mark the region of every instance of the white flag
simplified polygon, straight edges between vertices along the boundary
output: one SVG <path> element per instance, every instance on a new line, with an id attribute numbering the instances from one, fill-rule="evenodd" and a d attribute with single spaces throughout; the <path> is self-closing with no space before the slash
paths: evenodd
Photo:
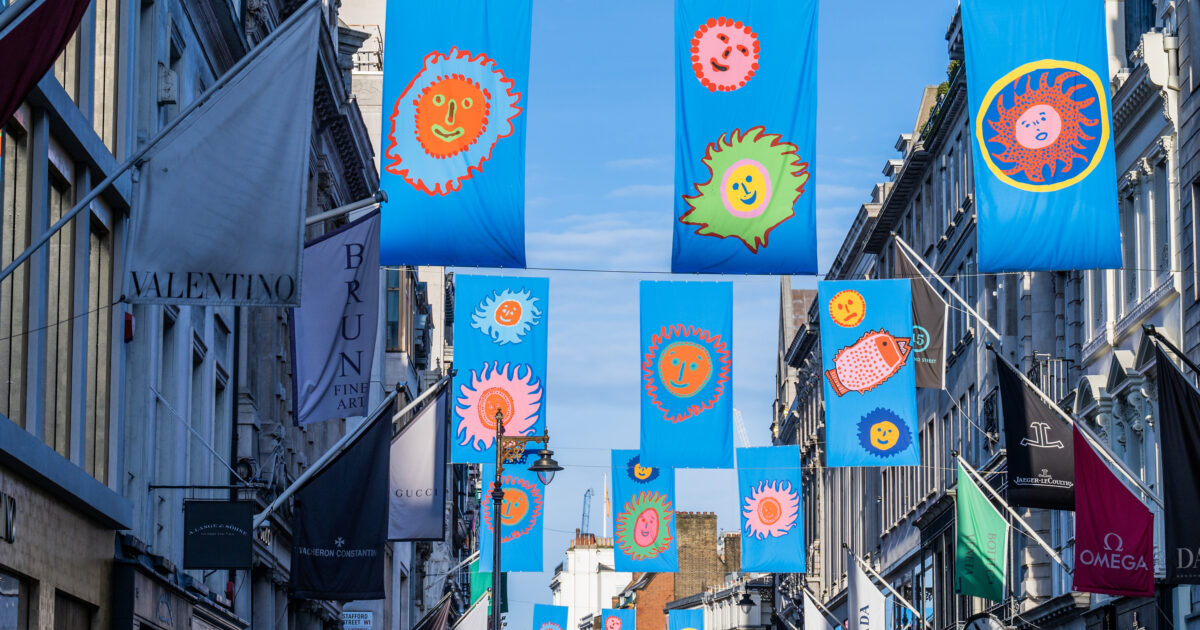
<path id="1" fill-rule="evenodd" d="M 833 626 L 828 622 L 823 614 L 811 597 L 806 589 L 803 593 L 803 630 L 833 630 Z"/>
<path id="2" fill-rule="evenodd" d="M 848 606 L 849 630 L 885 630 L 886 612 L 884 595 L 876 588 L 851 553 L 847 557 L 849 569 Z"/>
<path id="3" fill-rule="evenodd" d="M 488 630 L 488 610 L 490 606 L 490 589 L 489 592 L 478 599 L 472 606 L 457 622 L 451 630 Z"/>
<path id="4" fill-rule="evenodd" d="M 264 48 L 221 88 L 148 151 L 141 162 L 124 272 L 124 295 L 130 302 L 217 305 L 298 306 L 300 297 L 300 267 L 319 19 L 318 3 L 310 2 L 275 40 L 261 44 Z"/>
<path id="5" fill-rule="evenodd" d="M 390 477 L 389 540 L 445 540 L 445 435 L 447 426 L 446 391 L 439 394 L 392 440 L 390 454 Z"/>

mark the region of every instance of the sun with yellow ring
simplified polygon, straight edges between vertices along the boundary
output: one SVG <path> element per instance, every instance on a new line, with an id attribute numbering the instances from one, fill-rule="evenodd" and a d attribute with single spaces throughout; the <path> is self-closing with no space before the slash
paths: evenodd
<path id="1" fill-rule="evenodd" d="M 865 318 L 865 299 L 859 292 L 847 289 L 840 291 L 829 301 L 828 310 L 831 319 L 840 326 L 850 328 L 858 326 Z"/>

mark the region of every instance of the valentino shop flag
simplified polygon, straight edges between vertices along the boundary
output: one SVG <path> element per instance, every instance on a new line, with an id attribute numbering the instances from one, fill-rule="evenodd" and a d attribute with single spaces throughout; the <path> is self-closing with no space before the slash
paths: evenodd
<path id="1" fill-rule="evenodd" d="M 1167 471 L 1163 484 L 1165 545 L 1167 580 L 1172 583 L 1200 584 L 1200 508 L 1200 395 L 1189 381 L 1156 344 L 1159 420 L 1161 428 L 1162 460 L 1163 471 Z"/>
<path id="2" fill-rule="evenodd" d="M 1073 587 L 1075 591 L 1134 597 L 1152 597 L 1154 593 L 1154 525 L 1152 512 L 1118 480 L 1087 442 L 1079 430 L 1074 429 L 1076 523 L 1075 530 L 1075 564 Z"/>
<path id="3" fill-rule="evenodd" d="M 847 562 L 849 569 L 848 604 L 849 630 L 885 630 L 886 614 L 885 597 L 874 585 L 858 563 L 852 553 L 848 553 Z"/>
<path id="4" fill-rule="evenodd" d="M 447 404 L 447 393 L 443 391 L 431 400 L 401 431 L 391 442 L 389 462 L 389 540 L 443 540 L 445 536 L 445 491 Z"/>
<path id="5" fill-rule="evenodd" d="M 955 498 L 958 536 L 955 551 L 955 593 L 980 597 L 998 602 L 1003 602 L 1008 544 L 1008 527 L 1005 519 L 976 485 L 973 479 L 960 463 L 957 473 L 958 484 Z"/>
<path id="6" fill-rule="evenodd" d="M 900 278 L 909 278 L 911 283 L 913 328 L 912 339 L 912 358 L 915 371 L 916 387 L 939 389 L 944 387 L 946 335 L 948 305 L 908 257 L 907 253 L 897 248 L 895 258 L 895 277 Z"/>
<path id="7" fill-rule="evenodd" d="M 32 88 L 51 68 L 75 32 L 91 0 L 34 0 L 18 14 L 0 16 L 0 58 L 7 61 L 0 63 L 0 125 L 6 123 Z M 7 10 L 13 12 L 20 10 L 16 4 Z"/>
<path id="8" fill-rule="evenodd" d="M 375 211 L 347 225 L 310 242 L 305 246 L 303 258 L 303 282 L 308 299 L 302 307 L 291 310 L 292 353 L 294 358 L 293 385 L 297 426 L 332 419 L 366 415 L 371 379 L 371 367 L 374 354 L 379 306 L 379 212 Z"/>
<path id="9" fill-rule="evenodd" d="M 136 200 L 131 217 L 123 293 L 132 303 L 268 306 L 299 306 L 301 292 L 300 263 L 312 113 L 309 108 L 297 106 L 313 100 L 318 28 L 322 13 L 315 2 L 309 2 L 283 24 L 277 38 L 248 53 L 256 56 L 145 154 L 139 170 Z"/>
<path id="10" fill-rule="evenodd" d="M 1008 499 L 1013 506 L 1066 510 L 1074 510 L 1074 475 L 1072 430 L 1064 418 L 1023 382 L 1020 377 L 1007 362 L 997 357 L 996 362 L 1008 457 Z"/>

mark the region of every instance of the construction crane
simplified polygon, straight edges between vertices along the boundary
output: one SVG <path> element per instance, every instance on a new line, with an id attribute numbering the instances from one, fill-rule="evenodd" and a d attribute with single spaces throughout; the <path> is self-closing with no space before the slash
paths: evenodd
<path id="1" fill-rule="evenodd" d="M 580 533 L 584 534 L 588 533 L 590 521 L 590 517 L 591 501 L 594 493 L 592 488 L 588 488 L 585 492 L 583 497 L 583 501 L 581 521 Z"/>
<path id="2" fill-rule="evenodd" d="M 736 437 L 740 447 L 747 447 L 751 446 L 747 431 L 743 420 L 742 415 L 738 409 L 734 408 L 733 411 L 734 425 L 736 432 Z"/>

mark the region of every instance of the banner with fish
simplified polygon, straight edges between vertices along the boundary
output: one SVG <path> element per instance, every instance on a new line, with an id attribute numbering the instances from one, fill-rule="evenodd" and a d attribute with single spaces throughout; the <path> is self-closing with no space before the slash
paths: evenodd
<path id="1" fill-rule="evenodd" d="M 676 143 L 672 270 L 676 272 L 784 274 L 814 274 L 817 270 L 814 182 L 816 112 L 817 0 L 676 0 L 674 4 L 675 87 L 675 128 Z"/>
<path id="2" fill-rule="evenodd" d="M 541 572 L 543 568 L 543 525 L 545 517 L 545 487 L 535 473 L 528 470 L 528 463 L 514 463 L 505 466 L 501 478 L 502 483 L 503 499 L 498 521 L 501 535 L 501 572 Z M 480 559 L 480 571 L 493 572 L 493 535 L 497 520 L 493 515 L 492 487 L 495 477 L 495 464 L 486 464 L 481 467 L 482 489 L 480 515 L 478 522 L 478 536 Z"/>
<path id="3" fill-rule="evenodd" d="M 497 414 L 501 415 L 505 435 L 525 436 L 543 433 L 545 426 L 548 297 L 549 283 L 547 278 L 456 275 L 454 323 L 455 356 L 454 399 L 451 432 L 451 462 L 456 463 L 494 463 Z"/>
<path id="4" fill-rule="evenodd" d="M 827 466 L 888 466 L 920 464 L 915 381 L 911 344 L 912 318 L 910 281 L 901 279 L 818 282 L 818 293 L 827 442 L 826 461 Z"/>
<path id="5" fill-rule="evenodd" d="M 677 468 L 727 468 L 733 466 L 732 405 L 732 283 L 643 281 L 640 286 L 641 353 L 641 446 L 646 462 L 658 466 Z"/>
<path id="6" fill-rule="evenodd" d="M 382 207 L 381 262 L 385 265 L 442 265 L 521 268 L 525 266 L 524 186 L 532 0 L 502 0 L 481 11 L 475 3 L 387 3 L 387 44 L 384 55 L 383 97 L 380 186 L 391 198 Z"/>
<path id="7" fill-rule="evenodd" d="M 979 272 L 1116 268 L 1122 266 L 1114 142 L 1111 130 L 1105 4 L 1091 0 L 1026 0 L 1017 4 L 990 0 L 963 0 L 961 7 L 965 47 L 967 92 L 970 104 L 976 212 L 978 216 Z M 950 202 L 953 209 L 967 202 L 965 193 Z"/>
<path id="8" fill-rule="evenodd" d="M 613 524 L 615 555 L 615 570 L 619 572 L 678 572 L 677 536 L 674 514 L 675 472 L 673 468 L 662 468 L 643 464 L 641 452 L 634 450 L 613 450 L 611 454 L 613 498 Z"/>
<path id="9" fill-rule="evenodd" d="M 738 478 L 741 524 L 741 570 L 747 572 L 805 573 L 806 555 L 802 495 L 802 472 L 800 466 L 800 453 L 797 446 L 737 448 Z"/>

